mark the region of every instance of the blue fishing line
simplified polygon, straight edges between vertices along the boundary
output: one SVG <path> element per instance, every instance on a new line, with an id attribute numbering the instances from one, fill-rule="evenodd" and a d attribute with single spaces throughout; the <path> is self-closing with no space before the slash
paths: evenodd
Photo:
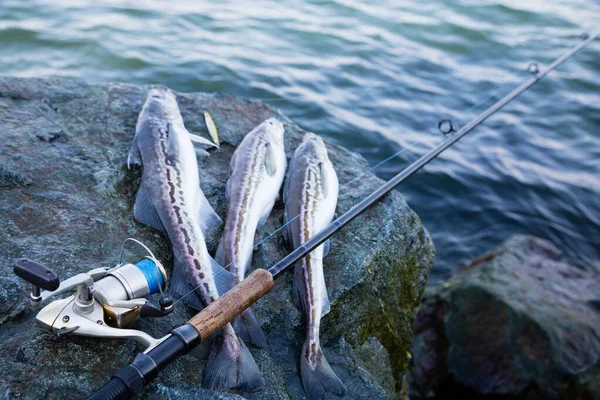
<path id="1" fill-rule="evenodd" d="M 143 273 L 143 274 L 147 281 L 150 292 L 149 294 L 151 295 L 159 292 L 164 283 L 162 274 L 158 270 L 158 268 L 155 263 L 151 259 L 145 258 L 134 265 Z"/>

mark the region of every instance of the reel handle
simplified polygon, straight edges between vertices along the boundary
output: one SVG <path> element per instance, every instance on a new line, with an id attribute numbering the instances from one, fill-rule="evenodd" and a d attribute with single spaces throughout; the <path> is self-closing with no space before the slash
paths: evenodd
<path id="1" fill-rule="evenodd" d="M 13 270 L 15 274 L 24 280 L 32 284 L 36 288 L 41 288 L 45 290 L 52 291 L 58 289 L 60 282 L 58 274 L 49 268 L 38 262 L 24 258 L 20 258 L 15 261 Z"/>
<path id="2" fill-rule="evenodd" d="M 235 318 L 251 305 L 271 291 L 274 285 L 273 276 L 267 270 L 261 269 L 257 269 L 248 276 L 242 281 L 189 320 L 187 323 L 193 326 L 198 332 L 201 342 L 205 341 L 213 334 Z"/>

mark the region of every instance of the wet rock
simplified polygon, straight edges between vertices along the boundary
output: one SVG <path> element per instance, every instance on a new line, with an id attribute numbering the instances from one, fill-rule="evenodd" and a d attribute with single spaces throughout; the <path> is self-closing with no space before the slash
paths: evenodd
<path id="1" fill-rule="evenodd" d="M 427 291 L 414 326 L 413 361 L 408 374 L 411 388 L 411 399 L 446 398 L 462 398 L 475 395 L 482 397 L 515 399 L 600 398 L 600 390 L 589 382 L 600 382 L 597 364 L 600 357 L 600 310 L 595 306 L 600 298 L 600 268 L 591 263 L 571 262 L 552 244 L 539 238 L 519 235 L 510 239 L 493 252 L 465 267 L 443 286 Z M 592 393 L 589 397 L 576 397 L 581 393 Z"/>
<path id="2" fill-rule="evenodd" d="M 133 236 L 147 244 L 171 271 L 172 256 L 166 237 L 133 220 L 132 210 L 141 171 L 127 169 L 125 164 L 137 117 L 149 88 L 120 84 L 91 85 L 77 80 L 51 79 L 21 79 L 0 77 L 0 141 L 0 156 L 17 176 L 33 177 L 35 184 L 0 186 L 0 280 L 0 371 L 0 389 L 25 398 L 83 398 L 106 381 L 113 371 L 130 361 L 141 348 L 130 341 L 78 337 L 56 338 L 34 325 L 35 311 L 28 308 L 26 286 L 12 275 L 12 260 L 22 256 L 40 260 L 65 278 L 96 267 L 110 267 L 117 262 L 119 247 L 124 238 Z M 326 278 L 333 310 L 323 320 L 321 337 L 325 353 L 349 390 L 348 398 L 388 398 L 400 390 L 409 357 L 413 321 L 433 259 L 433 246 L 417 215 L 408 207 L 399 193 L 391 194 L 334 237 L 330 255 L 325 259 Z M 225 94 L 178 94 L 178 101 L 188 130 L 208 137 L 201 113 L 209 110 L 219 130 L 223 149 L 200 161 L 201 188 L 222 217 L 226 213 L 225 186 L 230 158 L 245 134 L 271 115 L 283 119 L 286 130 L 286 150 L 289 158 L 305 132 L 276 110 L 259 101 L 241 100 Z M 257 304 L 255 312 L 269 338 L 267 349 L 251 349 L 267 383 L 263 391 L 254 394 L 240 393 L 210 394 L 216 398 L 304 398 L 298 372 L 298 358 L 304 333 L 300 314 L 291 301 L 291 270 L 278 278 L 272 293 Z M 189 398 L 208 394 L 199 387 L 210 343 L 206 343 L 171 365 L 141 396 L 154 399 Z M 337 213 L 343 213 L 382 183 L 367 171 L 368 165 L 362 157 L 330 143 L 328 149 L 343 185 L 358 176 L 363 177 L 342 188 Z M 158 337 L 188 320 L 191 314 L 179 302 L 174 313 L 164 318 L 139 320 L 131 326 Z M 254 253 L 254 268 L 267 268 L 289 252 L 280 233 L 262 244 Z M 266 224 L 257 231 L 256 240 L 262 240 L 282 225 L 283 204 L 278 204 Z M 363 356 L 371 347 L 381 362 Z M 131 261 L 143 254 L 138 251 Z"/>
<path id="3" fill-rule="evenodd" d="M 383 345 L 375 338 L 371 337 L 364 342 L 361 346 L 356 349 L 356 353 L 366 368 L 377 382 L 386 392 L 390 398 L 397 397 L 392 368 L 389 359 L 389 354 Z"/>
<path id="4" fill-rule="evenodd" d="M 22 174 L 14 172 L 11 169 L 4 165 L 0 164 L 0 188 L 8 188 L 20 186 L 24 186 L 31 185 L 32 181 L 26 176 Z"/>

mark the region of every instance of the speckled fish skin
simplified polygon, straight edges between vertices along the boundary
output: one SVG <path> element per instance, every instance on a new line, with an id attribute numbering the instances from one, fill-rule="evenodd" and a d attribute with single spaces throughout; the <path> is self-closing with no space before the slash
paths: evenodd
<path id="1" fill-rule="evenodd" d="M 265 222 L 272 209 L 277 198 L 285 175 L 286 161 L 284 146 L 284 128 L 282 123 L 274 118 L 269 118 L 247 134 L 234 153 L 230 165 L 230 175 L 226 189 L 226 196 L 228 200 L 228 210 L 223 234 L 217 256 L 218 261 L 236 275 L 238 283 L 243 280 L 250 266 L 256 229 Z M 251 310 L 246 310 L 233 324 L 241 338 L 259 347 L 266 346 L 266 339 Z"/>
<path id="2" fill-rule="evenodd" d="M 339 185 L 337 175 L 328 157 L 324 142 L 320 137 L 308 132 L 295 152 L 289 168 L 284 191 L 286 233 L 286 239 L 296 248 L 302 245 L 324 228 L 332 221 L 337 204 Z M 330 367 L 322 352 L 319 339 L 320 322 L 322 317 L 329 312 L 330 306 L 323 271 L 324 245 L 321 245 L 295 265 L 293 294 L 297 305 L 304 312 L 306 327 L 306 335 L 301 355 L 301 376 L 306 395 L 310 399 L 321 399 L 327 390 L 341 396 L 345 393 L 345 387 Z"/>
<path id="3" fill-rule="evenodd" d="M 219 297 L 213 270 L 216 263 L 210 256 L 206 246 L 204 232 L 213 229 L 222 222 L 207 201 L 200 189 L 196 154 L 180 113 L 174 93 L 167 88 L 161 87 L 150 90 L 137 122 L 136 133 L 128 159 L 128 164 L 135 163 L 143 165 L 142 180 L 134 209 L 134 215 L 136 219 L 166 233 L 170 239 L 175 259 L 171 290 L 178 284 L 177 280 L 184 281 L 198 289 L 184 300 L 192 299 L 199 293 L 204 304 L 208 305 Z M 235 386 L 251 391 L 259 389 L 265 384 L 254 361 L 243 343 L 236 335 L 232 326 L 228 324 L 221 330 L 206 367 L 203 382 L 205 387 L 215 390 L 225 390 Z M 245 374 L 239 371 L 242 367 L 246 368 Z"/>
<path id="4" fill-rule="evenodd" d="M 196 155 L 184 124 L 173 92 L 166 88 L 155 88 L 150 91 L 138 118 L 133 146 L 133 150 L 130 154 L 129 161 L 138 154 L 141 158 L 143 169 L 141 186 L 146 192 L 171 242 L 174 254 L 179 261 L 187 267 L 185 275 L 200 286 L 199 290 L 205 303 L 208 304 L 218 297 L 217 289 L 211 271 L 211 261 L 200 226 L 196 207 L 200 190 Z"/>

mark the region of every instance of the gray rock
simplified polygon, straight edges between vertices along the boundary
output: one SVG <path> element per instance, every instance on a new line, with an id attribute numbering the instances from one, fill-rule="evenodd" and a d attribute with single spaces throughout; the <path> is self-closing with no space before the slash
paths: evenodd
<path id="1" fill-rule="evenodd" d="M 12 260 L 22 256 L 40 260 L 66 278 L 84 270 L 116 264 L 121 240 L 134 235 L 153 249 L 170 271 L 172 255 L 165 237 L 133 220 L 132 209 L 141 171 L 127 170 L 125 163 L 137 116 L 149 88 L 118 84 L 91 85 L 77 80 L 0 78 L 0 158 L 14 175 L 28 178 L 0 188 L 0 278 L 2 283 L 0 293 L 0 389 L 24 398 L 59 397 L 82 398 L 105 382 L 113 371 L 130 361 L 140 348 L 130 341 L 75 337 L 59 339 L 34 326 L 35 311 L 27 308 L 26 285 L 13 278 Z M 390 195 L 334 237 L 330 255 L 325 260 L 326 278 L 333 310 L 324 318 L 321 337 L 331 364 L 350 390 L 348 398 L 384 398 L 399 390 L 409 357 L 413 321 L 433 259 L 433 244 L 417 216 L 397 192 Z M 226 211 L 224 188 L 233 151 L 248 131 L 268 117 L 275 116 L 283 120 L 286 128 L 286 150 L 290 157 L 304 132 L 278 111 L 258 101 L 237 99 L 226 94 L 178 94 L 178 101 L 188 130 L 207 136 L 201 112 L 209 110 L 218 127 L 223 147 L 200 162 L 201 188 L 222 217 Z M 268 349 L 251 349 L 267 381 L 265 389 L 257 394 L 237 393 L 250 398 L 303 398 L 298 372 L 298 355 L 303 334 L 300 315 L 291 302 L 291 270 L 279 277 L 272 293 L 257 304 L 256 313 L 268 336 Z M 189 398 L 206 394 L 199 386 L 210 342 L 175 362 L 141 396 L 147 398 Z M 358 176 L 362 177 L 341 189 L 338 214 L 344 212 L 382 183 L 367 170 L 365 159 L 333 144 L 326 145 L 343 185 Z M 132 327 L 159 337 L 186 321 L 191 315 L 179 302 L 174 313 L 162 319 L 138 320 Z M 258 268 L 267 268 L 289 252 L 279 233 L 255 250 L 253 265 Z M 367 339 L 377 341 L 384 347 L 377 350 L 382 364 L 360 360 L 354 349 L 361 349 Z M 283 205 L 278 204 L 266 224 L 257 231 L 256 240 L 262 240 L 282 224 Z M 214 394 L 215 398 L 238 398 L 235 394 Z"/>
<path id="2" fill-rule="evenodd" d="M 519 235 L 512 238 L 491 253 L 466 266 L 442 287 L 427 291 L 415 325 L 415 334 L 413 346 L 414 357 L 409 373 L 412 399 L 434 398 L 442 393 L 445 398 L 462 398 L 466 395 L 500 395 L 512 398 L 576 398 L 575 393 L 591 393 L 594 389 L 593 398 L 600 398 L 600 392 L 590 382 L 600 382 L 597 365 L 600 358 L 600 310 L 597 306 L 600 296 L 600 271 L 595 264 L 568 261 L 552 243 L 535 237 Z"/>

